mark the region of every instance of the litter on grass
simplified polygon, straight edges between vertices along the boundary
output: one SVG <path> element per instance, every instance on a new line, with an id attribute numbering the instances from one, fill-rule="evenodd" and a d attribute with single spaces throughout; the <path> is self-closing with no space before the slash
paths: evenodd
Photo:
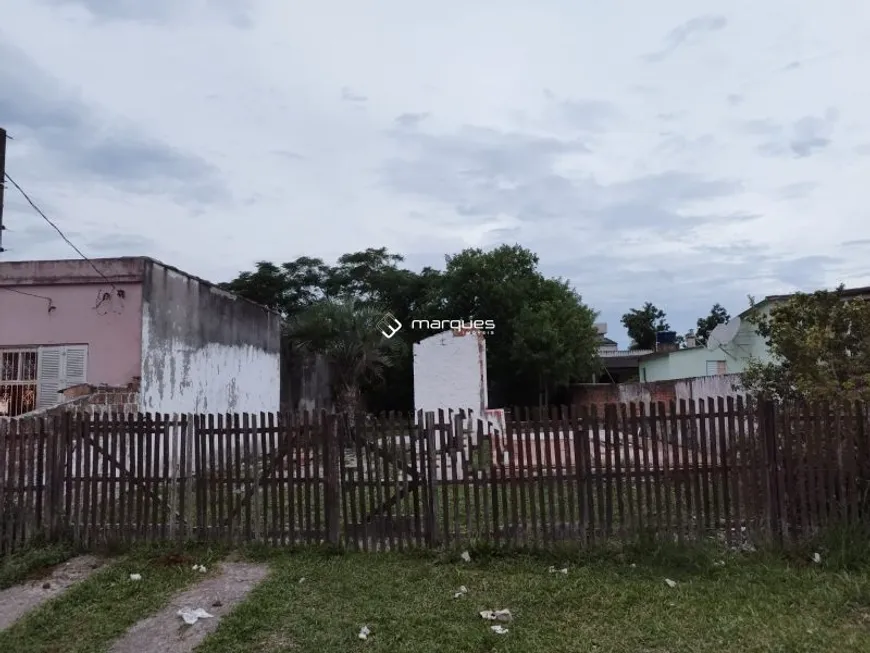
<path id="1" fill-rule="evenodd" d="M 306 578 L 305 577 L 301 577 L 298 582 L 300 584 L 304 582 L 305 582 Z"/>
<path id="2" fill-rule="evenodd" d="M 471 558 L 470 553 L 466 550 L 467 551 L 463 551 L 460 557 L 465 562 L 470 562 Z"/>
<path id="3" fill-rule="evenodd" d="M 200 564 L 197 564 L 193 565 L 192 569 L 201 573 L 206 573 L 207 570 L 205 566 Z"/>
<path id="4" fill-rule="evenodd" d="M 460 598 L 465 595 L 468 591 L 466 586 L 462 585 L 464 586 L 460 586 L 460 587 L 456 593 L 454 593 L 454 598 Z"/>
<path id="5" fill-rule="evenodd" d="M 369 630 L 368 626 L 363 626 L 360 630 L 358 637 L 361 640 L 367 640 L 368 637 L 371 633 L 370 628 Z"/>
<path id="6" fill-rule="evenodd" d="M 817 552 L 813 554 L 812 559 L 814 563 L 819 564 L 821 563 L 821 558 L 820 554 Z"/>
<path id="7" fill-rule="evenodd" d="M 669 587 L 673 588 L 677 586 L 677 582 L 667 578 L 666 577 L 665 582 Z"/>
<path id="8" fill-rule="evenodd" d="M 567 567 L 566 567 L 559 569 L 553 566 L 550 566 L 548 571 L 550 572 L 548 573 L 557 573 L 566 574 L 567 576 L 568 571 Z"/>
<path id="9" fill-rule="evenodd" d="M 490 627 L 493 632 L 497 634 L 506 634 L 509 632 L 508 629 L 500 625 L 494 625 Z"/>
<path id="10" fill-rule="evenodd" d="M 723 567 L 725 566 L 725 562 L 720 560 L 721 561 L 718 561 L 714 562 L 714 566 L 719 567 Z"/>
<path id="11" fill-rule="evenodd" d="M 137 573 L 131 573 L 129 577 L 131 581 L 138 581 L 142 580 L 142 575 Z"/>
<path id="12" fill-rule="evenodd" d="M 214 616 L 203 609 L 199 608 L 192 608 L 186 607 L 179 610 L 177 613 L 187 625 L 192 625 L 196 624 L 198 620 L 212 617 Z"/>
<path id="13" fill-rule="evenodd" d="M 489 610 L 481 611 L 479 614 L 482 619 L 491 621 L 510 622 L 512 619 L 512 615 L 509 609 L 503 609 L 499 610 Z"/>

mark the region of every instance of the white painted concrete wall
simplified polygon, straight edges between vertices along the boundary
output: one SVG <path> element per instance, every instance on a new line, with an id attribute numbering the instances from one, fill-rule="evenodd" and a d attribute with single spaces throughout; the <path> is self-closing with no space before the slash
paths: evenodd
<path id="1" fill-rule="evenodd" d="M 710 398 L 716 399 L 720 397 L 734 396 L 743 393 L 740 374 L 725 374 L 727 375 L 704 376 L 678 380 L 674 383 L 675 395 L 676 400 L 706 400 Z"/>
<path id="2" fill-rule="evenodd" d="M 154 347 L 146 318 L 143 322 L 143 353 L 151 367 L 161 366 L 165 369 L 162 380 L 151 377 L 150 382 L 142 384 L 141 404 L 143 412 L 179 413 L 276 412 L 280 402 L 280 355 L 269 353 L 251 346 L 230 346 L 213 344 L 191 351 L 184 343 L 176 341 L 161 342 L 159 347 Z M 144 311 L 146 315 L 149 308 L 146 304 Z"/>
<path id="3" fill-rule="evenodd" d="M 152 368 L 163 367 L 162 379 L 153 374 L 143 381 L 141 391 L 142 412 L 180 413 L 276 412 L 280 402 L 280 354 L 270 353 L 250 345 L 232 346 L 211 343 L 193 350 L 183 342 L 170 340 L 157 342 L 152 338 L 149 315 L 152 308 L 147 303 L 143 305 L 143 363 Z"/>
<path id="4" fill-rule="evenodd" d="M 201 281 L 155 263 L 146 282 L 142 306 L 142 355 L 141 410 L 164 413 L 215 413 L 276 412 L 280 405 L 280 324 L 277 316 L 256 305 Z"/>
<path id="5" fill-rule="evenodd" d="M 479 417 L 488 406 L 485 337 L 477 332 L 469 332 L 461 336 L 447 330 L 413 345 L 414 364 L 414 393 L 415 411 L 460 410 L 473 410 L 475 418 Z"/>

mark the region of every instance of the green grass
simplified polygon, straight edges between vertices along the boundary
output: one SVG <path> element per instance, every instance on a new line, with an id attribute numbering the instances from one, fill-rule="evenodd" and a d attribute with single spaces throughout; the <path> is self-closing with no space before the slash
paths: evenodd
<path id="1" fill-rule="evenodd" d="M 75 552 L 73 547 L 65 544 L 56 544 L 48 546 L 33 546 L 0 558 L 0 590 L 13 586 L 27 580 L 41 579 L 49 574 L 54 566 L 64 562 L 73 556 Z"/>
<path id="2" fill-rule="evenodd" d="M 472 563 L 462 563 L 455 553 L 366 554 L 250 547 L 242 555 L 269 564 L 273 571 L 196 651 L 199 653 L 344 653 L 348 651 L 426 653 L 439 651 L 550 653 L 718 653 L 726 651 L 801 653 L 870 651 L 870 531 L 856 530 L 829 533 L 825 539 L 789 553 L 727 554 L 717 545 L 683 547 L 650 539 L 603 548 L 528 554 L 483 547 L 472 550 Z M 138 548 L 0 634 L 0 650 L 21 653 L 102 653 L 135 622 L 168 604 L 174 593 L 203 577 L 190 569 L 193 560 L 211 567 L 222 553 L 190 546 L 179 553 L 167 548 Z M 506 635 L 496 635 L 477 614 L 483 609 L 509 608 L 515 616 Z M 568 575 L 547 573 L 550 565 L 568 565 Z M 360 641 L 356 635 L 364 624 L 372 630 L 368 641 Z M 822 553 L 822 565 L 809 561 L 813 551 Z M 452 596 L 464 584 L 469 593 L 458 600 Z M 131 572 L 142 573 L 142 582 L 129 582 Z M 668 588 L 666 577 L 679 583 Z"/>
<path id="3" fill-rule="evenodd" d="M 270 554 L 274 573 L 231 614 L 196 653 L 342 653 L 349 651 L 428 653 L 445 650 L 471 653 L 495 651 L 578 653 L 586 651 L 696 653 L 731 651 L 841 652 L 870 650 L 870 573 L 833 571 L 798 560 L 790 563 L 761 556 L 717 558 L 708 552 L 654 549 L 633 566 L 630 550 L 596 560 L 575 558 L 567 576 L 546 572 L 556 558 L 475 555 L 472 564 L 432 556 L 349 554 L 329 557 L 322 554 Z M 507 635 L 495 635 L 477 613 L 482 609 L 508 608 L 516 615 Z M 368 641 L 362 643 L 356 635 L 364 624 L 373 631 Z M 453 593 L 463 584 L 470 590 L 464 598 L 454 600 Z M 676 588 L 667 587 L 665 577 L 679 582 Z"/>
<path id="4" fill-rule="evenodd" d="M 150 547 L 137 549 L 97 572 L 87 580 L 75 585 L 66 592 L 31 612 L 7 630 L 0 632 L 0 651 L 19 653 L 103 653 L 110 643 L 140 619 L 149 615 L 166 605 L 174 593 L 203 578 L 203 574 L 193 571 L 191 567 L 195 562 L 211 567 L 218 554 L 202 549 L 188 549 L 178 556 L 165 548 Z M 142 581 L 134 582 L 128 578 L 131 573 L 141 573 Z"/>

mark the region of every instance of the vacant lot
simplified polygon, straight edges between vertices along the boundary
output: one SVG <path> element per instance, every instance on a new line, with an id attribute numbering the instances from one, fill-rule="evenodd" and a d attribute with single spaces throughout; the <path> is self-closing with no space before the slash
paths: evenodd
<path id="1" fill-rule="evenodd" d="M 834 571 L 800 558 L 790 563 L 758 558 L 691 556 L 653 564 L 625 556 L 605 561 L 567 564 L 568 574 L 549 572 L 551 561 L 528 557 L 456 559 L 376 554 L 351 554 L 290 553 L 266 555 L 272 571 L 196 650 L 200 653 L 344 653 L 348 651 L 392 652 L 487 651 L 545 652 L 694 653 L 733 651 L 841 652 L 870 650 L 870 573 Z M 172 602 L 172 594 L 202 579 L 188 567 L 191 559 L 213 565 L 219 555 L 187 552 L 182 565 L 152 551 L 121 558 L 0 635 L 0 650 L 27 653 L 95 653 L 103 651 L 133 623 Z M 505 634 L 494 634 L 478 614 L 481 610 L 509 608 L 514 617 Z M 130 585 L 129 573 L 139 571 L 143 581 Z M 367 641 L 357 638 L 363 625 L 372 631 Z M 468 592 L 454 598 L 462 585 Z"/>

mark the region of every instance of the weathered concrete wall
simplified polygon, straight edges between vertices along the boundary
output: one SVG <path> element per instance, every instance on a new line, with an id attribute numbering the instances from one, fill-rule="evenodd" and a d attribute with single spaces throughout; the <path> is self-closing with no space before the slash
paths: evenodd
<path id="1" fill-rule="evenodd" d="M 0 347 L 27 347 L 69 345 L 88 345 L 87 381 L 94 384 L 125 385 L 141 372 L 141 327 L 143 258 L 123 259 L 94 259 L 93 264 L 80 260 L 1 262 L 0 267 L 0 330 Z"/>
<path id="2" fill-rule="evenodd" d="M 281 410 L 290 412 L 332 410 L 333 401 L 330 383 L 331 379 L 328 364 L 325 358 L 316 355 L 306 356 L 292 350 L 286 343 L 282 343 L 281 402 Z"/>
<path id="3" fill-rule="evenodd" d="M 717 375 L 643 383 L 609 384 L 586 384 L 578 385 L 573 388 L 573 404 L 594 405 L 599 414 L 603 414 L 605 404 L 663 402 L 668 404 L 672 401 L 723 397 L 740 393 L 740 375 Z"/>
<path id="4" fill-rule="evenodd" d="M 739 374 L 725 374 L 727 375 L 706 376 L 677 380 L 674 385 L 674 393 L 676 401 L 695 399 L 695 400 L 730 396 L 743 393 Z"/>
<path id="5" fill-rule="evenodd" d="M 262 307 L 174 269 L 152 261 L 147 261 L 143 280 L 141 401 L 143 410 L 167 413 L 273 412 L 280 408 L 280 321 L 278 316 Z"/>
<path id="6" fill-rule="evenodd" d="M 447 330 L 413 345 L 414 366 L 414 397 L 415 411 L 460 410 L 470 409 L 480 416 L 488 408 L 485 337 L 475 331 L 460 335 Z"/>

